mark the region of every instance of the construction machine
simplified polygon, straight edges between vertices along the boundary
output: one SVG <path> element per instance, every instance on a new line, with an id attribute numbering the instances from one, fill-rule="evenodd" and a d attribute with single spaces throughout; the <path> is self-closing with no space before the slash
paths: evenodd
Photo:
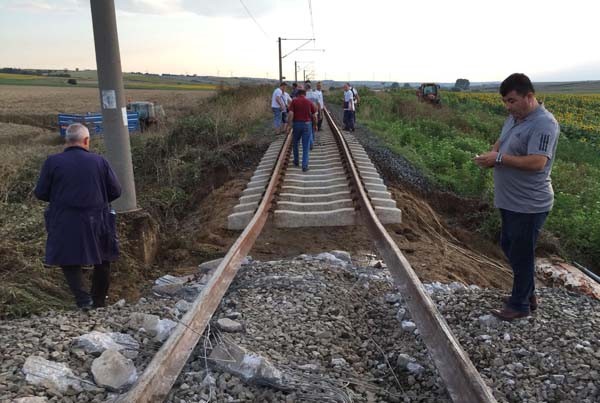
<path id="1" fill-rule="evenodd" d="M 435 83 L 424 83 L 417 89 L 416 93 L 418 100 L 422 102 L 426 102 L 435 106 L 441 106 L 441 101 L 439 91 L 440 86 Z"/>
<path id="2" fill-rule="evenodd" d="M 150 126 L 162 123 L 165 117 L 165 112 L 161 105 L 153 102 L 141 101 L 137 101 L 133 102 L 131 101 L 127 103 L 127 112 L 137 112 L 139 117 L 139 121 L 140 129 L 142 132 L 146 130 Z"/>

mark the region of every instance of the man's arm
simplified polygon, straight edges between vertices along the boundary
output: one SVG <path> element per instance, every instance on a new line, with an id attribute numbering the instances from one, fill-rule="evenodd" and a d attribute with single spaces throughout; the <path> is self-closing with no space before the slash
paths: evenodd
<path id="1" fill-rule="evenodd" d="M 501 140 L 497 140 L 492 147 L 491 151 L 497 152 L 499 151 L 500 141 Z"/>
<path id="2" fill-rule="evenodd" d="M 507 166 L 526 171 L 542 171 L 547 163 L 548 157 L 544 155 L 534 154 L 523 156 L 516 156 L 503 154 L 501 164 Z M 490 168 L 495 166 L 498 155 L 498 151 L 490 151 L 474 158 L 474 161 L 479 167 Z"/>
<path id="3" fill-rule="evenodd" d="M 284 110 L 286 109 L 285 104 L 285 102 L 283 100 L 283 96 L 278 96 L 276 99 L 278 104 L 279 104 L 281 109 Z"/>
<path id="4" fill-rule="evenodd" d="M 35 197 L 40 200 L 48 202 L 50 201 L 50 191 L 52 180 L 48 160 L 48 158 L 44 163 L 42 167 L 38 181 L 34 190 Z"/>

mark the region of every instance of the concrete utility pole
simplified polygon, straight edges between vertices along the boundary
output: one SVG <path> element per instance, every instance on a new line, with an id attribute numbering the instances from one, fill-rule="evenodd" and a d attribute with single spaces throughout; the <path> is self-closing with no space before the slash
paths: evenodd
<path id="1" fill-rule="evenodd" d="M 279 81 L 280 83 L 283 81 L 282 64 L 282 51 L 281 42 L 282 40 L 280 36 L 278 39 L 279 58 Z"/>
<path id="2" fill-rule="evenodd" d="M 297 82 L 298 81 L 297 77 L 298 69 L 297 65 L 297 61 L 294 61 L 295 71 L 295 80 L 293 81 Z"/>
<path id="3" fill-rule="evenodd" d="M 90 0 L 91 6 L 98 77 L 98 82 L 103 120 L 104 140 L 106 148 L 106 156 L 117 176 L 122 186 L 122 192 L 121 197 L 113 202 L 113 207 L 119 212 L 126 212 L 136 210 L 137 205 L 131 153 L 130 140 L 128 129 L 126 107 L 119 49 L 114 0 Z"/>

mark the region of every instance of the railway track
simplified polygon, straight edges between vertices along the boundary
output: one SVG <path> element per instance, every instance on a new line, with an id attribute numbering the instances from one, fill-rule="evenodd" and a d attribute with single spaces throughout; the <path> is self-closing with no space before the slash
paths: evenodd
<path id="1" fill-rule="evenodd" d="M 406 303 L 452 400 L 456 402 L 496 402 L 491 392 L 427 294 L 415 273 L 382 224 L 399 217 L 385 197 L 385 192 L 372 173 L 366 153 L 351 136 L 343 134 L 336 126 L 330 113 L 325 114 L 332 136 L 323 136 L 321 153 L 315 152 L 312 174 L 303 176 L 290 164 L 291 134 L 274 142 L 265 155 L 254 176 L 255 186 L 249 185 L 236 208 L 234 222 L 238 226 L 244 225 L 243 231 L 221 262 L 211 279 L 168 339 L 156 354 L 134 386 L 115 401 L 122 403 L 164 401 L 234 278 L 243 259 L 251 249 L 269 217 L 275 217 L 276 223 L 292 226 L 297 218 L 306 219 L 317 224 L 325 222 L 335 216 L 334 225 L 362 224 L 366 226 Z M 312 201 L 310 188 L 324 188 L 323 183 L 329 183 L 333 188 L 331 200 Z M 312 208 L 320 207 L 315 215 L 302 215 L 307 206 L 292 197 L 299 188 L 309 191 L 303 195 Z M 330 161 L 335 161 L 337 165 L 325 167 Z M 342 207 L 330 205 L 340 202 Z M 323 171 L 318 168 L 334 170 Z"/>

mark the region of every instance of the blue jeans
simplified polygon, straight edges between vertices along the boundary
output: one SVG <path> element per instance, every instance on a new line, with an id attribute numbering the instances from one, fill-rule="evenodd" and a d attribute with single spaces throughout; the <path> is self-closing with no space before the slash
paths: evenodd
<path id="1" fill-rule="evenodd" d="M 293 124 L 293 161 L 295 165 L 298 165 L 299 159 L 299 148 L 298 144 L 301 139 L 302 141 L 302 168 L 304 169 L 308 168 L 309 156 L 309 150 L 312 133 L 312 122 L 298 122 L 294 121 Z"/>
<path id="2" fill-rule="evenodd" d="M 272 109 L 274 116 L 274 126 L 277 130 L 278 129 L 282 126 L 282 109 L 280 108 L 276 108 L 272 107 Z"/>
<path id="3" fill-rule="evenodd" d="M 549 212 L 537 213 L 530 214 L 513 212 L 505 209 L 500 209 L 502 223 L 501 242 L 501 246 L 511 266 L 513 273 L 513 282 L 512 293 L 508 304 L 510 308 L 522 312 L 529 312 L 529 298 L 534 295 L 535 289 L 535 247 L 540 232 Z"/>
<path id="4" fill-rule="evenodd" d="M 355 111 L 348 110 L 344 110 L 343 120 L 344 130 L 347 130 L 354 131 L 355 125 Z"/>

